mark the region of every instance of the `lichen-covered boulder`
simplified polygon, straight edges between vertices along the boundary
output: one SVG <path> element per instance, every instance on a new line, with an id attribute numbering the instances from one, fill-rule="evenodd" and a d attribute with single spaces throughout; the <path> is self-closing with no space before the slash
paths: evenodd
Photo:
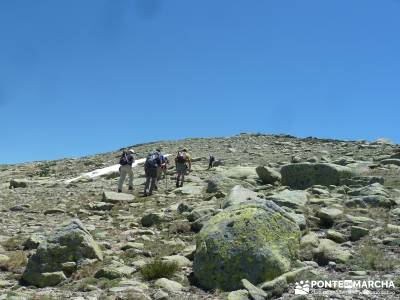
<path id="1" fill-rule="evenodd" d="M 297 164 L 290 164 L 286 165 L 281 168 L 282 184 L 290 187 L 296 189 L 305 189 L 314 185 L 323 185 L 327 186 L 332 185 L 340 185 L 342 179 L 351 177 L 352 173 L 350 168 L 338 165 L 327 163 L 299 163 Z"/>
<path id="2" fill-rule="evenodd" d="M 252 200 L 241 204 L 229 207 L 213 217 L 202 229 L 198 235 L 193 267 L 195 277 L 200 285 L 206 289 L 213 289 L 217 288 L 230 291 L 242 288 L 241 281 L 244 277 L 255 284 L 270 280 L 290 270 L 291 264 L 298 256 L 300 232 L 297 224 L 287 213 L 272 201 L 260 200 Z"/>
<path id="3" fill-rule="evenodd" d="M 22 278 L 27 284 L 42 287 L 58 284 L 63 277 L 59 275 L 63 270 L 63 265 L 68 262 L 74 262 L 79 266 L 80 262 L 86 259 L 93 259 L 102 260 L 103 256 L 101 251 L 91 235 L 79 220 L 74 219 L 61 225 L 50 234 L 44 242 L 41 242 L 35 254 L 30 257 L 28 264 Z"/>

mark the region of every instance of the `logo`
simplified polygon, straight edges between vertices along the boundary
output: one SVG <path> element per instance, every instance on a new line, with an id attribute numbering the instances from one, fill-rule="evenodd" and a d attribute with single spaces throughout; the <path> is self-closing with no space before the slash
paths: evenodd
<path id="1" fill-rule="evenodd" d="M 300 295 L 305 295 L 309 294 L 310 290 L 310 285 L 308 279 L 307 281 L 303 282 L 305 281 L 296 282 L 295 285 L 295 294 Z"/>
<path id="2" fill-rule="evenodd" d="M 342 294 L 375 295 L 389 295 L 394 294 L 395 285 L 393 281 L 387 280 L 382 281 L 380 280 L 372 281 L 374 280 L 310 280 L 312 281 L 306 280 L 308 281 L 303 281 L 295 282 L 294 291 L 295 294 L 298 295 L 319 294 L 324 295 L 332 294 L 333 295 L 338 294 Z"/>

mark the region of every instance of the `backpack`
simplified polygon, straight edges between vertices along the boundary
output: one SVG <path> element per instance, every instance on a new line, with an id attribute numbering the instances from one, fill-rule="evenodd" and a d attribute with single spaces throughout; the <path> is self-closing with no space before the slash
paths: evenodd
<path id="1" fill-rule="evenodd" d="M 127 154 L 125 153 L 124 152 L 120 159 L 119 164 L 122 165 L 127 165 L 129 163 L 128 159 L 129 161 Z"/>
<path id="2" fill-rule="evenodd" d="M 176 161 L 179 163 L 186 163 L 187 157 L 186 158 L 186 153 L 182 151 L 181 151 L 179 152 L 178 153 L 178 154 L 176 158 Z"/>
<path id="3" fill-rule="evenodd" d="M 145 166 L 147 168 L 157 168 L 159 163 L 159 154 L 156 152 L 149 154 L 146 159 Z"/>

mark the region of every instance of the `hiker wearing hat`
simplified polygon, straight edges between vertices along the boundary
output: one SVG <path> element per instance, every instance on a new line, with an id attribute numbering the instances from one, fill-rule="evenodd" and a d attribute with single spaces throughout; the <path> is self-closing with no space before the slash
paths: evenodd
<path id="1" fill-rule="evenodd" d="M 178 151 L 177 158 L 176 156 L 175 161 L 177 176 L 176 187 L 182 187 L 186 173 L 191 171 L 191 159 L 186 148 L 182 149 L 183 150 Z"/>
<path id="2" fill-rule="evenodd" d="M 125 150 L 124 150 L 120 158 L 119 165 L 120 163 L 119 173 L 120 171 L 120 176 L 118 184 L 118 192 L 121 193 L 122 191 L 123 184 L 127 175 L 128 175 L 129 179 L 129 190 L 133 190 L 133 177 L 132 164 L 133 164 L 135 160 L 133 155 L 135 150 L 131 149 L 127 151 Z"/>
<path id="3" fill-rule="evenodd" d="M 144 197 L 149 196 L 151 196 L 153 191 L 155 187 L 156 186 L 158 173 L 161 166 L 161 162 L 160 158 L 159 153 L 158 151 L 152 151 L 154 152 L 150 152 L 146 159 L 146 161 L 144 165 L 144 168 L 146 179 L 144 190 L 144 194 L 143 192 Z"/>

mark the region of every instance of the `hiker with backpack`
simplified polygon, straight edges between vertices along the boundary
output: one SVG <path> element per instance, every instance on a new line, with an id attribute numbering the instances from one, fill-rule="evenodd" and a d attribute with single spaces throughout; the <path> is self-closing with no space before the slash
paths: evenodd
<path id="1" fill-rule="evenodd" d="M 175 162 L 177 174 L 176 187 L 182 187 L 183 185 L 185 176 L 187 172 L 191 172 L 191 160 L 190 156 L 187 152 L 187 149 L 183 149 L 179 151 L 178 152 L 176 159 L 175 157 Z"/>
<path id="2" fill-rule="evenodd" d="M 213 166 L 214 160 L 215 162 L 215 157 L 211 154 L 210 153 L 209 160 L 209 165 L 207 170 L 210 170 Z"/>
<path id="3" fill-rule="evenodd" d="M 146 180 L 144 191 L 144 197 L 149 196 L 151 196 L 153 191 L 155 187 L 156 186 L 158 173 L 161 166 L 161 162 L 159 154 L 159 152 L 155 151 L 150 153 L 149 154 L 146 159 L 146 161 L 144 165 Z"/>
<path id="4" fill-rule="evenodd" d="M 119 162 L 120 166 L 119 170 L 120 176 L 118 184 L 118 193 L 122 193 L 123 184 L 127 175 L 129 178 L 128 188 L 129 190 L 133 190 L 133 175 L 132 164 L 133 164 L 135 160 L 133 155 L 135 150 L 131 149 L 127 151 L 125 150 L 124 150 L 120 158 Z"/>

